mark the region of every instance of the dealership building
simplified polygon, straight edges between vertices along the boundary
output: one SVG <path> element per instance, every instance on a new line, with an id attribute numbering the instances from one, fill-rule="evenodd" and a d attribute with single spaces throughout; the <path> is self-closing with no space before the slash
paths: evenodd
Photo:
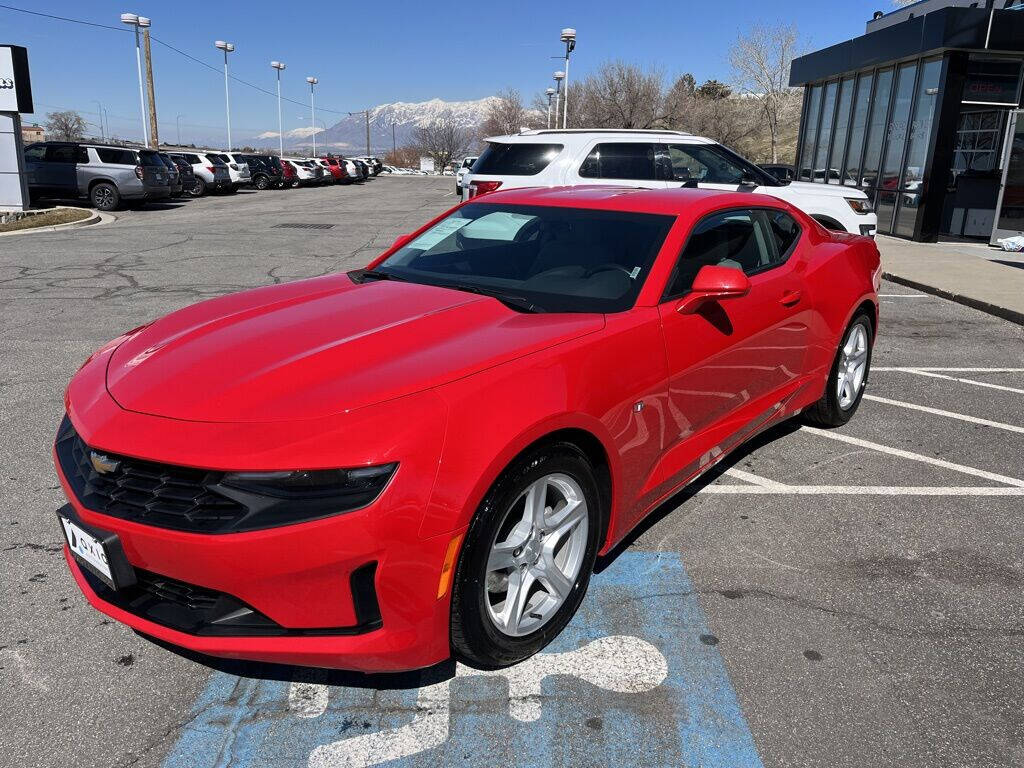
<path id="1" fill-rule="evenodd" d="M 805 88 L 796 164 L 797 177 L 803 180 L 861 188 L 873 201 L 878 214 L 878 232 L 921 241 L 933 241 L 942 236 L 988 240 L 1024 233 L 1024 113 L 1021 109 L 1022 65 L 1024 61 L 1024 0 L 922 0 L 888 14 L 876 13 L 862 36 L 794 59 L 789 84 Z"/>

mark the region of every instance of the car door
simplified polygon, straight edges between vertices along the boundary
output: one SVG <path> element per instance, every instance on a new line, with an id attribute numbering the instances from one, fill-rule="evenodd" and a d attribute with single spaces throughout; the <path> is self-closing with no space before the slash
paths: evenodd
<path id="1" fill-rule="evenodd" d="M 657 144 L 651 141 L 633 142 L 611 142 L 597 141 L 591 144 L 578 170 L 574 173 L 570 170 L 570 179 L 566 182 L 571 185 L 588 184 L 611 184 L 658 189 L 666 188 L 665 172 L 659 174 L 656 164 L 659 153 Z"/>
<path id="2" fill-rule="evenodd" d="M 70 144 L 52 144 L 47 147 L 46 160 L 44 166 L 45 184 L 52 196 L 73 198 L 78 196 L 79 190 L 77 166 L 79 162 L 87 162 L 84 148 Z"/>
<path id="3" fill-rule="evenodd" d="M 715 144 L 694 144 L 682 142 L 670 142 L 659 145 L 659 168 L 666 168 L 671 175 L 667 187 L 696 185 L 702 188 L 717 189 L 725 191 L 760 191 L 763 172 Z"/>
<path id="4" fill-rule="evenodd" d="M 28 185 L 30 194 L 35 195 L 42 195 L 47 193 L 45 182 L 45 159 L 47 147 L 45 144 L 35 144 L 27 147 L 24 152 L 26 180 Z"/>
<path id="5" fill-rule="evenodd" d="M 784 210 L 745 208 L 718 212 L 698 221 L 686 242 L 659 308 L 669 368 L 668 406 L 676 438 L 669 442 L 660 473 L 662 481 L 677 475 L 690 476 L 778 414 L 780 403 L 799 387 L 810 336 L 810 302 L 803 291 L 803 258 L 794 258 L 802 233 L 798 222 Z M 748 277 L 751 290 L 744 296 L 709 302 L 691 315 L 676 311 L 682 297 L 687 294 L 699 269 L 707 264 L 741 269 Z"/>

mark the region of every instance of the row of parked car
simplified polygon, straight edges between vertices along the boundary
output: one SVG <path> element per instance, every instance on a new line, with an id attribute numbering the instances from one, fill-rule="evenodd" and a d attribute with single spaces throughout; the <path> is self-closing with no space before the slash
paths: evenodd
<path id="1" fill-rule="evenodd" d="M 315 185 L 360 183 L 379 174 L 384 166 L 377 158 L 348 158 L 332 155 L 315 158 L 283 157 L 261 154 L 184 149 L 159 150 L 78 142 L 51 142 L 34 143 L 25 148 L 25 165 L 29 194 L 32 199 L 87 199 L 92 207 L 105 211 L 143 205 L 147 202 L 187 196 L 200 197 L 212 192 L 232 193 L 243 187 L 265 190 Z"/>

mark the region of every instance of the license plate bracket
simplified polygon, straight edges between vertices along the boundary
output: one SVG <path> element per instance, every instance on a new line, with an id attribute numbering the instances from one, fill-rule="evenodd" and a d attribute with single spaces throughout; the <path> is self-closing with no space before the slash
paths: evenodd
<path id="1" fill-rule="evenodd" d="M 70 505 L 65 505 L 57 510 L 58 521 L 68 547 L 77 564 L 98 578 L 112 589 L 117 590 L 132 586 L 136 583 L 136 575 L 133 567 L 126 557 L 120 539 L 116 533 L 105 531 L 83 523 Z"/>

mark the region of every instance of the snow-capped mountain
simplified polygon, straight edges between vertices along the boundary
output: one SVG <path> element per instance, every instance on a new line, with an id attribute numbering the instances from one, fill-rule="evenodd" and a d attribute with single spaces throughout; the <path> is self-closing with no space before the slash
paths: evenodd
<path id="1" fill-rule="evenodd" d="M 487 97 L 479 100 L 450 102 L 438 99 L 415 103 L 399 102 L 379 105 L 369 110 L 371 152 L 382 153 L 392 148 L 392 124 L 394 124 L 394 140 L 399 148 L 410 143 L 414 129 L 447 117 L 453 118 L 459 126 L 472 131 L 482 122 L 489 105 L 495 101 L 497 97 Z M 324 131 L 317 131 L 317 145 L 344 152 L 363 153 L 366 149 L 366 119 L 363 112 L 344 117 Z M 307 125 L 284 132 L 286 145 L 308 147 L 311 131 Z M 258 146 L 277 146 L 277 132 L 268 131 L 254 138 Z"/>

